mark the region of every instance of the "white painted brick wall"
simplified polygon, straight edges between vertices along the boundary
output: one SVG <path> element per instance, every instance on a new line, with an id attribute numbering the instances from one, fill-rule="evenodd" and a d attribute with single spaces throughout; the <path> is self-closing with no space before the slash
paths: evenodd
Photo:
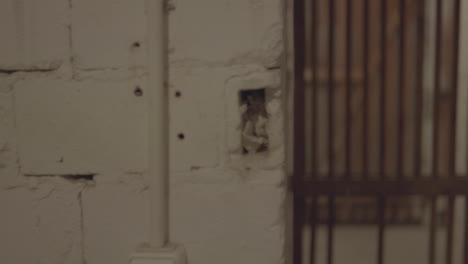
<path id="1" fill-rule="evenodd" d="M 171 62 L 170 77 L 171 105 L 171 198 L 171 235 L 174 241 L 183 243 L 187 250 L 189 261 L 193 263 L 282 263 L 284 259 L 284 239 L 283 202 L 285 195 L 283 166 L 284 161 L 283 122 L 280 71 L 268 69 L 280 66 L 280 55 L 282 51 L 282 1 L 278 0 L 222 0 L 178 1 L 174 1 L 175 9 L 170 16 L 170 58 Z M 248 157 L 233 153 L 232 149 L 239 149 L 241 130 L 240 125 L 239 90 L 269 88 L 276 89 L 280 99 L 267 102 L 267 110 L 271 119 L 269 125 L 272 148 L 269 153 Z M 185 133 L 185 140 L 179 140 L 176 133 Z M 178 90 L 183 95 L 178 98 L 173 95 Z"/>
<path id="2" fill-rule="evenodd" d="M 72 18 L 72 39 L 73 55 L 75 59 L 77 67 L 84 69 L 90 69 L 132 67 L 143 66 L 145 62 L 143 48 L 145 44 L 146 20 L 146 13 L 144 7 L 144 0 L 81 0 L 77 1 L 73 1 Z M 132 47 L 135 42 L 140 42 L 140 48 Z"/>
<path id="3" fill-rule="evenodd" d="M 8 0 L 0 2 L 0 177 L 0 208 L 7 217 L 0 217 L 0 263 L 96 264 L 107 263 L 126 264 L 129 254 L 148 237 L 148 210 L 146 170 L 147 119 L 146 18 L 145 1 L 103 0 Z M 280 74 L 282 43 L 282 0 L 173 0 L 174 10 L 169 14 L 170 70 L 170 211 L 171 241 L 185 245 L 191 264 L 218 263 L 283 263 L 284 241 L 283 202 L 285 194 L 283 165 L 284 161 L 282 134 L 283 111 Z M 228 142 L 240 134 L 240 127 L 236 126 L 238 91 L 264 85 L 271 86 L 277 97 L 266 104 L 271 117 L 269 125 L 273 148 L 269 153 L 248 157 L 231 153 Z M 93 174 L 95 179 L 75 181 L 69 177 L 78 174 Z M 142 87 L 143 97 L 136 97 L 133 92 L 136 86 Z M 175 98 L 175 91 L 181 92 L 181 97 Z M 184 140 L 178 138 L 178 133 L 184 133 Z"/>
<path id="4" fill-rule="evenodd" d="M 57 69 L 67 57 L 69 45 L 68 32 L 68 2 L 65 0 L 43 0 L 39 1 L 31 0 L 5 0 L 0 2 L 0 69 L 5 70 L 29 70 L 33 69 L 40 70 Z"/>

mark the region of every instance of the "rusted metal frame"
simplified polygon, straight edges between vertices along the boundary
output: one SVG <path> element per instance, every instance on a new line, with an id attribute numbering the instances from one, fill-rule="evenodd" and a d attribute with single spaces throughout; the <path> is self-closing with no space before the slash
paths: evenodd
<path id="1" fill-rule="evenodd" d="M 399 56 L 400 54 L 399 63 L 399 89 L 398 93 L 399 97 L 398 102 L 398 133 L 397 156 L 397 163 L 396 174 L 399 179 L 403 178 L 404 158 L 406 155 L 404 149 L 404 128 L 405 124 L 404 120 L 405 116 L 404 114 L 405 104 L 405 86 L 406 82 L 405 77 L 406 70 L 405 63 L 405 57 L 406 25 L 406 8 L 405 4 L 406 0 L 399 0 L 399 13 L 400 25 Z"/>
<path id="2" fill-rule="evenodd" d="M 345 99 L 346 109 L 345 132 L 346 130 L 345 141 L 346 146 L 345 163 L 345 178 L 349 179 L 351 171 L 351 155 L 352 157 L 351 148 L 351 99 L 352 89 L 351 78 L 352 40 L 351 29 L 352 31 L 352 4 L 351 0 L 347 0 L 346 3 L 346 66 L 346 97 Z"/>
<path id="3" fill-rule="evenodd" d="M 417 180 L 413 179 L 391 180 L 392 179 L 360 180 L 326 179 L 322 180 L 306 180 L 301 185 L 296 187 L 297 191 L 303 195 L 359 195 L 368 196 L 391 195 L 420 195 L 424 196 L 447 195 L 464 195 L 468 194 L 468 177 L 441 178 L 422 178 Z"/>
<path id="4" fill-rule="evenodd" d="M 329 93 L 328 98 L 328 122 L 329 126 L 328 151 L 329 157 L 328 178 L 333 180 L 335 171 L 334 143 L 335 134 L 334 121 L 335 105 L 334 101 L 335 87 L 334 79 L 335 49 L 335 0 L 329 0 L 329 38 L 328 42 L 329 48 L 328 86 L 329 85 L 328 89 Z M 329 211 L 328 223 L 327 246 L 327 263 L 332 264 L 333 262 L 334 217 L 334 208 L 335 198 L 333 194 L 328 197 L 328 207 Z"/>
<path id="5" fill-rule="evenodd" d="M 417 79 L 415 99 L 415 121 L 414 140 L 415 144 L 414 153 L 414 177 L 418 180 L 421 176 L 421 164 L 422 156 L 421 152 L 422 124 L 422 104 L 424 92 L 423 86 L 424 70 L 424 55 L 425 23 L 425 0 L 419 0 L 418 16 L 417 45 Z"/>
<path id="6" fill-rule="evenodd" d="M 369 174 L 368 159 L 368 144 L 369 138 L 368 134 L 369 126 L 369 89 L 369 30 L 369 0 L 364 0 L 364 15 L 363 32 L 364 36 L 363 41 L 363 55 L 364 77 L 364 82 L 363 89 L 364 87 L 363 96 L 363 131 L 362 135 L 363 149 L 363 160 L 362 158 L 363 166 L 362 165 L 363 171 L 362 178 L 367 179 Z"/>
<path id="7" fill-rule="evenodd" d="M 304 0 L 294 0 L 293 4 L 294 22 L 294 70 L 295 72 L 294 79 L 295 84 L 294 93 L 294 159 L 293 184 L 296 185 L 303 180 L 305 168 L 305 159 L 304 138 L 305 136 L 304 125 L 304 69 L 305 63 L 304 59 L 305 37 L 305 5 Z M 293 263 L 300 264 L 302 259 L 302 230 L 304 219 L 304 197 L 300 196 L 297 192 L 294 192 L 293 203 Z"/>

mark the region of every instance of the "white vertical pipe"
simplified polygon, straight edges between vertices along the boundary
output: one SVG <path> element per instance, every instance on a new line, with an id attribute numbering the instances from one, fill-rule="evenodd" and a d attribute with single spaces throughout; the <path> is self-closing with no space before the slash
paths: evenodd
<path id="1" fill-rule="evenodd" d="M 147 0 L 147 31 L 148 40 L 147 44 L 148 56 L 148 69 L 149 73 L 147 90 L 149 101 L 149 110 L 148 115 L 149 129 L 148 142 L 149 146 L 148 167 L 149 185 L 150 199 L 149 203 L 150 207 L 150 247 L 156 248 L 165 246 L 168 241 L 168 177 L 169 173 L 168 164 L 169 159 L 168 136 L 169 123 L 168 122 L 168 93 L 166 84 L 166 70 L 165 33 L 166 23 L 164 5 L 164 0 Z"/>

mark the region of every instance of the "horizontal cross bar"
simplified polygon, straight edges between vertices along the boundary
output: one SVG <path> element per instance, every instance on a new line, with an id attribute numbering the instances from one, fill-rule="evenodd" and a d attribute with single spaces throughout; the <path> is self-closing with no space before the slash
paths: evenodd
<path id="1" fill-rule="evenodd" d="M 349 195 L 360 196 L 372 196 L 387 195 L 391 196 L 406 195 L 423 195 L 427 196 L 436 195 L 464 195 L 468 194 L 468 177 L 454 177 L 450 178 L 426 179 L 422 178 L 417 180 L 411 179 L 389 180 L 391 179 L 379 180 L 374 180 L 370 179 L 366 180 L 348 180 L 336 178 L 337 179 L 310 180 L 306 179 L 301 181 L 295 181 L 292 186 L 296 194 L 304 196 L 329 195 L 340 195 L 345 196 Z"/>

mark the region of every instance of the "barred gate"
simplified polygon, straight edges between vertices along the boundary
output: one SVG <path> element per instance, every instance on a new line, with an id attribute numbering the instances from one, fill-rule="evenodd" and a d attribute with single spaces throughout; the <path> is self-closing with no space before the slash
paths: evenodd
<path id="1" fill-rule="evenodd" d="M 294 0 L 294 83 L 294 153 L 292 187 L 294 198 L 294 220 L 293 224 L 294 264 L 311 263 L 335 263 L 336 228 L 340 226 L 363 226 L 376 228 L 374 263 L 385 263 L 386 235 L 392 226 L 406 226 L 425 230 L 427 234 L 425 262 L 452 264 L 455 260 L 468 264 L 468 218 L 467 133 L 468 105 L 466 84 L 461 85 L 460 67 L 461 0 Z M 454 256 L 454 221 L 463 222 L 462 256 Z M 324 252 L 317 252 L 317 233 L 320 228 L 325 229 Z M 440 240 L 440 229 L 445 233 L 442 259 L 436 248 Z M 462 209 L 464 217 L 455 220 L 455 211 Z M 461 198 L 463 208 L 454 205 Z"/>

